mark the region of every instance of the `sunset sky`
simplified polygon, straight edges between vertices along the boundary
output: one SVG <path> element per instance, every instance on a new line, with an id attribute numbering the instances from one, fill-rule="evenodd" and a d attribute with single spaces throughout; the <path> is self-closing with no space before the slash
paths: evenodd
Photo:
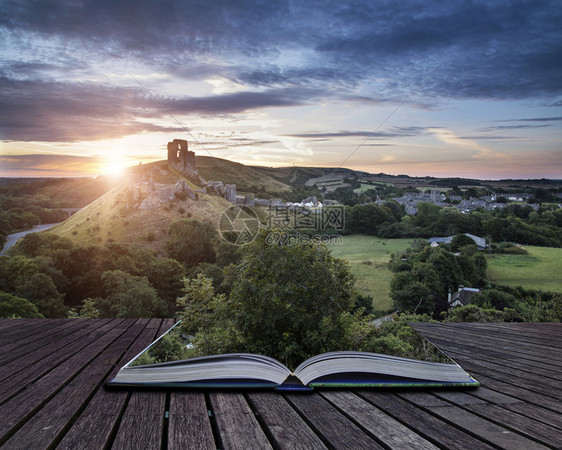
<path id="1" fill-rule="evenodd" d="M 187 139 L 196 154 L 215 156 L 253 165 L 346 167 L 377 173 L 481 178 L 562 178 L 562 8 L 559 1 L 308 1 L 233 1 L 68 0 L 20 1 L 0 0 L 0 176 L 84 176 L 110 172 L 124 166 L 164 159 L 166 143 L 175 138 Z"/>

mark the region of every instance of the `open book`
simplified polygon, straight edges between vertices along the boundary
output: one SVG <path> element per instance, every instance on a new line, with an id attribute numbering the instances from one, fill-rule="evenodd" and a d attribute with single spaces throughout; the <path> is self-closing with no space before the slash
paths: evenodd
<path id="1" fill-rule="evenodd" d="M 243 353 L 216 355 L 150 364 L 136 364 L 138 359 L 147 352 L 163 338 L 165 334 L 157 340 L 119 370 L 116 376 L 106 384 L 113 386 L 142 386 L 208 388 L 274 388 L 278 390 L 309 390 L 320 387 L 411 387 L 476 386 L 480 384 L 453 361 L 449 363 L 422 361 L 375 353 L 344 351 L 324 353 L 308 359 L 298 366 L 293 372 L 276 359 L 262 355 Z"/>

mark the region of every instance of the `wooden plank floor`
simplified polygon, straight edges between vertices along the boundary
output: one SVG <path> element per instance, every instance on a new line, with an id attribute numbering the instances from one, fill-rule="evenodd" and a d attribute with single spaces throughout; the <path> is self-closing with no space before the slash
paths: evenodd
<path id="1" fill-rule="evenodd" d="M 433 449 L 437 448 L 478 449 L 496 448 L 517 449 L 562 448 L 562 324 L 520 323 L 419 323 L 412 325 L 482 383 L 481 387 L 468 390 L 323 390 L 308 394 L 281 394 L 273 391 L 107 390 L 103 384 L 125 363 L 171 326 L 172 319 L 66 319 L 48 320 L 26 319 L 1 319 L 0 324 L 0 447 L 8 449 L 60 448 L 65 449 L 181 449 L 348 448 Z"/>

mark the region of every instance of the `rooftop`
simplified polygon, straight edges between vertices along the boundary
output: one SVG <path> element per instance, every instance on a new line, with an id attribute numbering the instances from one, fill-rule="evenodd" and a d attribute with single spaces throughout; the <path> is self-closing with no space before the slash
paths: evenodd
<path id="1" fill-rule="evenodd" d="M 505 448 L 513 449 L 558 448 L 562 446 L 562 324 L 540 323 L 420 323 L 412 325 L 437 345 L 482 383 L 481 387 L 469 390 L 320 390 L 310 394 L 285 394 L 264 391 L 108 390 L 103 385 L 124 364 L 173 324 L 172 319 L 1 319 L 0 327 L 0 447 L 11 448 L 175 448 Z"/>

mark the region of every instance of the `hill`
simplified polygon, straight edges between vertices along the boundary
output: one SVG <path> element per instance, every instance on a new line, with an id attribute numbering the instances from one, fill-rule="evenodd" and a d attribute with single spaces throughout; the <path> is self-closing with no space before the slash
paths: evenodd
<path id="1" fill-rule="evenodd" d="M 160 254 L 165 254 L 165 242 L 167 241 L 170 223 L 182 218 L 190 218 L 217 224 L 223 211 L 233 205 L 221 197 L 209 194 L 199 193 L 199 199 L 195 200 L 181 196 L 175 197 L 171 201 L 157 202 L 157 206 L 146 209 L 138 206 L 145 198 L 158 198 L 157 189 L 169 189 L 173 192 L 176 185 L 181 179 L 177 174 L 166 170 L 167 166 L 166 162 L 157 162 L 130 169 L 126 177 L 119 185 L 76 213 L 66 221 L 48 231 L 67 238 L 78 244 L 85 245 L 116 243 L 131 244 L 138 243 L 148 247 Z M 154 182 L 154 190 L 151 194 L 149 186 L 150 182 Z"/>
<path id="2" fill-rule="evenodd" d="M 197 169 L 200 175 L 207 180 L 219 180 L 226 184 L 236 184 L 237 188 L 237 192 L 246 193 L 253 193 L 261 197 L 277 197 L 283 192 L 290 190 L 290 186 L 286 183 L 264 172 L 260 171 L 255 167 L 249 166 L 223 159 L 204 156 L 196 156 Z"/>
<path id="3" fill-rule="evenodd" d="M 420 190 L 458 187 L 463 188 L 473 187 L 488 188 L 492 190 L 502 190 L 506 192 L 515 192 L 539 188 L 562 188 L 562 180 L 538 179 L 530 179 L 482 180 L 453 177 L 434 177 L 426 176 L 420 177 L 404 175 L 391 175 L 380 172 L 376 174 L 344 168 L 300 167 L 280 167 L 248 166 L 262 174 L 286 184 L 293 186 L 305 185 L 315 179 L 329 176 L 343 180 L 344 177 L 377 184 L 391 185 L 397 188 L 404 188 L 411 187 Z"/>
<path id="4" fill-rule="evenodd" d="M 30 196 L 38 196 L 37 200 L 43 207 L 60 208 L 77 208 L 86 206 L 107 192 L 116 185 L 116 179 L 109 177 L 99 176 L 95 178 L 20 178 L 14 179 L 0 178 L 0 195 L 7 195 L 15 197 Z"/>
<path id="5" fill-rule="evenodd" d="M 181 218 L 192 218 L 218 224 L 221 213 L 232 205 L 220 196 L 200 193 L 198 201 L 180 196 L 147 208 L 139 207 L 140 202 L 149 195 L 151 183 L 173 192 L 177 183 L 183 180 L 193 189 L 199 190 L 200 186 L 196 186 L 177 172 L 168 169 L 167 160 L 131 167 L 127 172 L 127 177 L 117 186 L 100 197 L 95 197 L 107 189 L 107 183 L 100 179 L 44 181 L 26 184 L 27 189 L 36 189 L 32 185 L 43 186 L 41 193 L 54 196 L 76 205 L 78 195 L 84 202 L 98 198 L 65 222 L 49 231 L 83 244 L 140 243 L 164 254 L 164 245 L 170 224 Z M 485 182 L 455 178 L 412 177 L 404 175 L 393 176 L 381 173 L 374 174 L 342 168 L 291 167 L 273 168 L 245 165 L 222 159 L 203 156 L 196 156 L 198 172 L 206 179 L 236 184 L 238 193 L 252 193 L 261 198 L 282 197 L 301 186 L 310 186 L 316 180 L 321 180 L 318 184 L 333 185 L 344 184 L 344 178 L 370 183 L 388 185 L 399 187 L 412 186 L 418 189 L 436 188 L 440 186 L 486 186 Z M 528 186 L 533 180 L 507 180 L 503 185 L 511 188 Z M 557 181 L 549 180 L 556 186 Z M 155 190 L 151 195 L 156 198 Z"/>

